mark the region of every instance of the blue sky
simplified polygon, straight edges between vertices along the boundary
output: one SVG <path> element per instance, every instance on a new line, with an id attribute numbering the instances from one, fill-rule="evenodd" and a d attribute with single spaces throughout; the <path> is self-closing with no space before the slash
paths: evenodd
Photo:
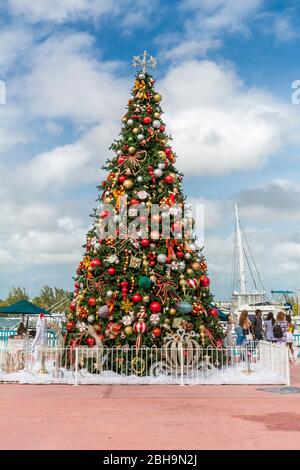
<path id="1" fill-rule="evenodd" d="M 300 36 L 299 32 L 300 6 L 296 0 L 201 0 L 164 1 L 98 0 L 2 0 L 0 8 L 0 78 L 6 82 L 8 103 L 0 106 L 0 168 L 1 172 L 0 201 L 1 220 L 0 237 L 0 296 L 4 297 L 12 285 L 24 285 L 33 296 L 44 283 L 71 289 L 73 273 L 81 255 L 81 247 L 97 193 L 96 186 L 101 180 L 100 165 L 110 156 L 109 145 L 117 137 L 134 76 L 131 64 L 132 56 L 147 50 L 157 57 L 156 86 L 162 92 L 167 130 L 172 134 L 179 168 L 185 173 L 184 190 L 193 201 L 205 203 L 205 251 L 209 264 L 213 289 L 217 298 L 228 296 L 233 242 L 233 203 L 239 201 L 241 214 L 266 287 L 297 289 L 300 258 L 300 216 L 299 149 L 300 107 L 291 103 L 291 82 L 300 78 L 299 55 Z"/>

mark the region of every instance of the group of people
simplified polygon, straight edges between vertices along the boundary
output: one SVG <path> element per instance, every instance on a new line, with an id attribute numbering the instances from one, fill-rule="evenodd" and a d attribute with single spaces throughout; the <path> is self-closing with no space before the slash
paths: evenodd
<path id="1" fill-rule="evenodd" d="M 241 346 L 246 344 L 250 341 L 258 341 L 265 340 L 281 344 L 286 344 L 289 349 L 291 361 L 295 362 L 296 360 L 293 344 L 294 340 L 293 333 L 294 335 L 294 325 L 291 318 L 291 315 L 287 314 L 282 311 L 278 312 L 275 320 L 272 312 L 268 313 L 266 320 L 263 319 L 261 310 L 257 309 L 255 312 L 255 318 L 251 323 L 247 310 L 242 311 L 238 322 L 235 326 L 236 340 L 236 345 Z"/>

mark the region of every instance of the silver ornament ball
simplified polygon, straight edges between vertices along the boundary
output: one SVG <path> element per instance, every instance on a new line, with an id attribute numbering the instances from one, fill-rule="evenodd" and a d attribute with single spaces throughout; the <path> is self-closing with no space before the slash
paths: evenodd
<path id="1" fill-rule="evenodd" d="M 154 170 L 154 173 L 155 177 L 159 178 L 161 177 L 163 173 L 161 169 L 158 168 Z"/>
<path id="2" fill-rule="evenodd" d="M 152 126 L 157 129 L 160 128 L 161 124 L 162 123 L 158 120 L 154 120 L 152 123 Z"/>
<path id="3" fill-rule="evenodd" d="M 134 121 L 132 119 L 128 119 L 127 124 L 131 126 L 132 124 L 133 126 Z"/>
<path id="4" fill-rule="evenodd" d="M 166 261 L 166 257 L 167 259 L 166 255 L 162 254 L 159 254 L 157 257 L 157 261 L 162 264 L 164 264 Z"/>

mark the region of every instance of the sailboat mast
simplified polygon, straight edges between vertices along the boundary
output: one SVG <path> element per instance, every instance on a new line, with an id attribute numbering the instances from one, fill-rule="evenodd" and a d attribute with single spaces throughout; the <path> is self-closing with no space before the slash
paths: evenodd
<path id="1" fill-rule="evenodd" d="M 246 291 L 246 280 L 245 276 L 244 257 L 243 250 L 241 233 L 239 220 L 238 213 L 238 207 L 236 203 L 235 205 L 236 227 L 237 235 L 237 239 L 238 257 L 239 261 L 240 281 L 240 293 L 245 295 Z"/>

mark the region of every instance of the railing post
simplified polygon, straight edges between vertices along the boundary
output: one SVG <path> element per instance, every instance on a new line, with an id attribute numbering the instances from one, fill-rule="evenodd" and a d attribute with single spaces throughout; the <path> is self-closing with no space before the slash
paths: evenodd
<path id="1" fill-rule="evenodd" d="M 75 377 L 74 386 L 78 386 L 78 347 L 76 347 L 75 350 Z"/>
<path id="2" fill-rule="evenodd" d="M 290 386 L 290 369 L 289 354 L 289 350 L 287 346 L 286 348 L 286 365 L 287 383 L 287 384 L 285 385 Z"/>
<path id="3" fill-rule="evenodd" d="M 183 376 L 184 372 L 184 354 L 183 347 L 181 347 L 181 386 L 185 385 L 184 384 Z"/>

